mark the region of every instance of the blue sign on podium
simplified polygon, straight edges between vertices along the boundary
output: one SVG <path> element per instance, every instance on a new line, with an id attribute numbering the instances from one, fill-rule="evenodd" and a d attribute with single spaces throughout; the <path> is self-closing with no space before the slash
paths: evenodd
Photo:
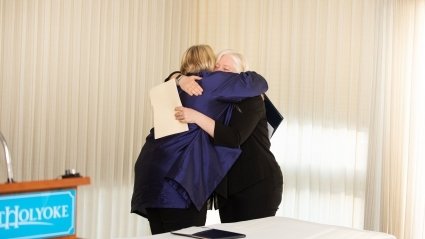
<path id="1" fill-rule="evenodd" d="M 75 235 L 75 207 L 76 189 L 66 189 L 67 190 L 44 191 L 46 192 L 24 193 L 4 196 L 0 196 L 0 238 L 45 238 L 72 235 Z"/>

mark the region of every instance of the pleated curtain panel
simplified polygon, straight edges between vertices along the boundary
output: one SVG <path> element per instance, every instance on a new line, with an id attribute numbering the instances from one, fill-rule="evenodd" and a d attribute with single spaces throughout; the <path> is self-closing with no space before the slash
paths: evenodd
<path id="1" fill-rule="evenodd" d="M 92 185 L 79 188 L 77 223 L 78 236 L 84 238 L 110 238 L 150 235 L 148 220 L 129 213 L 135 161 L 152 125 L 152 111 L 148 96 L 149 89 L 160 83 L 171 72 L 178 69 L 182 53 L 193 44 L 208 43 L 217 51 L 229 48 L 242 52 L 250 62 L 250 69 L 261 73 L 269 82 L 268 95 L 286 118 L 272 138 L 272 149 L 284 173 L 284 187 L 283 200 L 277 215 L 317 222 L 387 232 L 401 239 L 425 239 L 425 79 L 425 0 L 112 0 L 0 0 L 0 129 L 7 141 L 11 153 L 15 180 L 24 181 L 58 178 L 66 169 L 75 168 L 80 174 L 91 177 Z M 0 180 L 7 180 L 5 161 L 0 153 Z"/>

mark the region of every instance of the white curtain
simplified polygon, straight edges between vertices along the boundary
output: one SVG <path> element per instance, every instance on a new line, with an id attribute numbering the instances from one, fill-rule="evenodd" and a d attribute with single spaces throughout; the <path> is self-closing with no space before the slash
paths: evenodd
<path id="1" fill-rule="evenodd" d="M 107 238 L 149 235 L 148 221 L 129 213 L 133 179 L 133 166 L 146 135 L 152 124 L 150 104 L 147 97 L 149 89 L 178 67 L 181 54 L 189 45 L 207 42 L 216 49 L 232 48 L 244 53 L 250 63 L 250 68 L 259 72 L 267 78 L 270 87 L 268 95 L 285 116 L 284 122 L 272 139 L 272 149 L 283 170 L 285 179 L 284 196 L 278 215 L 325 223 L 383 231 L 396 235 L 398 239 L 424 239 L 425 217 L 424 161 L 425 83 L 425 0 L 417 0 L 197 0 L 0 0 L 0 129 L 7 139 L 12 155 L 16 180 L 22 181 L 55 178 L 71 167 L 92 178 L 92 184 L 79 189 L 77 233 L 82 238 Z M 0 170 L 0 178 L 6 179 L 6 170 Z M 2 159 L 0 169 L 5 169 Z"/>
<path id="2" fill-rule="evenodd" d="M 367 228 L 378 229 L 391 232 L 399 238 L 425 238 L 425 177 L 424 173 L 425 167 L 425 129 L 424 125 L 425 117 L 425 1 L 389 1 L 384 4 L 380 17 L 381 21 L 378 52 L 376 77 L 374 84 L 373 110 L 371 116 L 371 127 L 369 158 L 369 173 L 366 215 L 366 222 Z"/>
<path id="3" fill-rule="evenodd" d="M 150 233 L 147 221 L 138 216 L 130 214 L 130 200 L 133 182 L 133 166 L 146 136 L 152 125 L 151 108 L 147 93 L 151 87 L 161 82 L 169 73 L 177 68 L 182 50 L 195 43 L 196 35 L 196 11 L 190 1 L 86 0 L 0 0 L 0 130 L 5 136 L 12 154 L 15 180 L 20 181 L 51 179 L 60 176 L 66 169 L 73 168 L 83 175 L 91 177 L 92 185 L 80 187 L 78 197 L 77 236 L 84 238 L 108 238 L 146 234 Z M 5 179 L 6 170 L 1 170 L 1 178 Z M 2 160 L 1 169 L 5 168 Z"/>

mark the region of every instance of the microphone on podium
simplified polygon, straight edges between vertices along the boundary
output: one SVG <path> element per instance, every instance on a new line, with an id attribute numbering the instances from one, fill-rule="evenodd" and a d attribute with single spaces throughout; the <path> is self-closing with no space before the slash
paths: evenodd
<path id="1" fill-rule="evenodd" d="M 12 166 L 10 152 L 7 146 L 6 140 L 5 139 L 2 133 L 0 131 L 0 142 L 2 143 L 5 157 L 7 168 L 7 183 L 12 183 L 14 182 L 13 177 Z"/>

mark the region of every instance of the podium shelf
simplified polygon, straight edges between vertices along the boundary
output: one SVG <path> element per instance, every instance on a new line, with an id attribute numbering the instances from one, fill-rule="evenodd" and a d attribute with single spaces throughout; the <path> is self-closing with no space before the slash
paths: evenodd
<path id="1" fill-rule="evenodd" d="M 56 179 L 49 180 L 31 181 L 22 182 L 8 183 L 0 184 L 0 195 L 5 194 L 19 193 L 23 192 L 42 191 L 46 191 L 54 189 L 75 188 L 80 185 L 85 185 L 90 184 L 90 177 L 72 177 L 74 178 Z"/>

